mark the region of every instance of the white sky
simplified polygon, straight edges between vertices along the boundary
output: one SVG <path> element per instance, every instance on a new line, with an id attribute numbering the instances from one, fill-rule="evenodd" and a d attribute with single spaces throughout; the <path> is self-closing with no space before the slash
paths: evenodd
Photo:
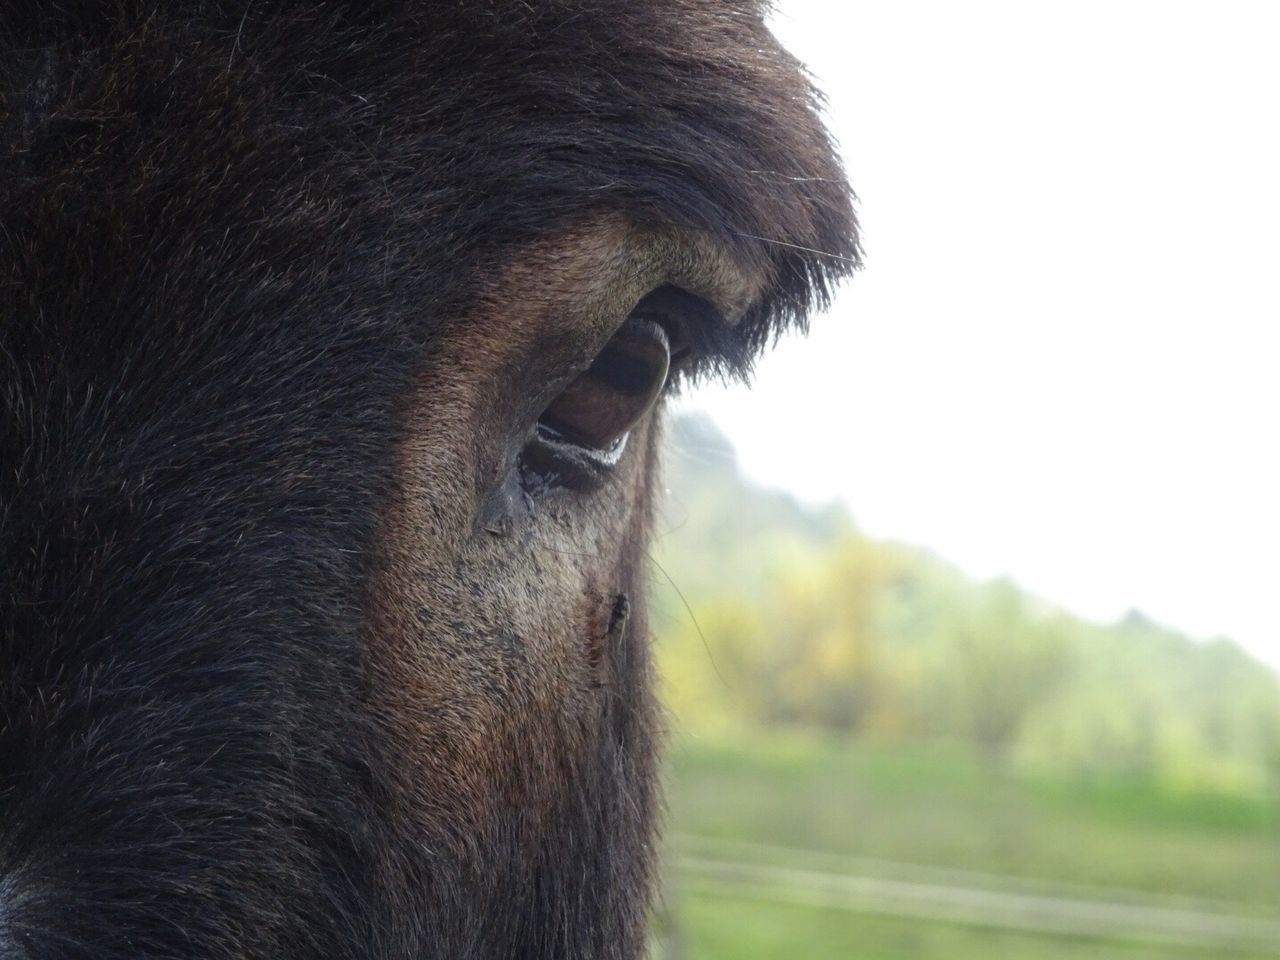
<path id="1" fill-rule="evenodd" d="M 1273 2 L 857 2 L 782 0 L 774 27 L 820 79 L 860 202 L 868 264 L 805 341 L 787 341 L 760 366 L 754 391 L 707 389 L 691 400 L 721 423 L 755 478 L 815 499 L 842 497 L 867 532 L 927 545 L 978 577 L 1008 573 L 1031 590 L 1085 616 L 1109 621 L 1131 606 L 1195 635 L 1226 634 L 1280 666 L 1280 430 L 1280 29 L 1280 4 Z"/>

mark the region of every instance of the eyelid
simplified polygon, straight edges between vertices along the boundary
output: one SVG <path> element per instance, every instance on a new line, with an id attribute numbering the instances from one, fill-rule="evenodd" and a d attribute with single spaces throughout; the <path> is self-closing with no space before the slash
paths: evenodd
<path id="1" fill-rule="evenodd" d="M 650 292 L 637 305 L 630 315 L 651 319 L 665 329 L 672 346 L 671 383 L 711 373 L 744 378 L 751 370 L 751 357 L 736 328 L 727 321 L 721 312 L 712 302 L 673 284 L 666 284 Z"/>

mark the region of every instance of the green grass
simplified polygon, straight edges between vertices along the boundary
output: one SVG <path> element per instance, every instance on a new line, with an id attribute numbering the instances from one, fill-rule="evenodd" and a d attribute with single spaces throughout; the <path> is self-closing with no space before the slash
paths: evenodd
<path id="1" fill-rule="evenodd" d="M 1232 953 L 1226 956 L 1208 951 L 1025 934 L 942 923 L 925 922 L 784 905 L 765 904 L 752 900 L 693 894 L 680 902 L 684 956 L 690 960 L 919 960 L 1123 960 L 1202 960 L 1221 955 L 1223 960 L 1274 960 L 1274 954 Z"/>
<path id="2" fill-rule="evenodd" d="M 1280 919 L 1280 830 L 1272 804 L 1257 798 L 1174 794 L 1136 783 L 1088 784 L 1020 779 L 992 773 L 958 750 L 941 747 L 876 747 L 795 736 L 770 736 L 724 742 L 681 740 L 674 744 L 669 785 L 671 835 L 706 837 L 993 874 L 1017 880 L 1119 888 L 1151 894 L 1228 903 L 1232 912 Z M 672 910 L 686 939 L 686 960 L 737 960 L 859 958 L 1068 958 L 1208 958 L 1210 952 L 985 930 L 978 928 L 752 900 L 698 888 L 691 880 L 683 897 L 679 880 L 673 890 Z"/>

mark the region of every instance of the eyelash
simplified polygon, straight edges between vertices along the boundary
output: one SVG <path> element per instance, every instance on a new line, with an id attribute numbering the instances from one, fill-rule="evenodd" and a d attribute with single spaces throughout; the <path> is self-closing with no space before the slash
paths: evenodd
<path id="1" fill-rule="evenodd" d="M 648 316 L 664 328 L 672 345 L 671 367 L 665 390 L 677 390 L 687 383 L 715 377 L 730 379 L 745 379 L 751 371 L 751 351 L 734 328 L 728 325 L 718 309 L 708 301 L 678 287 L 667 285 L 653 291 L 640 301 L 632 314 Z"/>

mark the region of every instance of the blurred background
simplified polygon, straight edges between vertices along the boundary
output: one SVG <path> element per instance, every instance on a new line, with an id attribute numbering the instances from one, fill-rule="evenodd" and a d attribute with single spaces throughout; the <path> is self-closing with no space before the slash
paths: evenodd
<path id="1" fill-rule="evenodd" d="M 753 387 L 708 385 L 681 398 L 668 422 L 668 492 L 654 552 L 659 660 L 672 713 L 668 874 L 654 960 L 1280 957 L 1280 477 L 1278 343 L 1280 238 L 1280 7 L 1271 2 L 889 3 L 782 0 L 774 29 L 817 77 L 860 200 L 867 264 L 805 339 L 787 338 L 759 365 Z"/>

